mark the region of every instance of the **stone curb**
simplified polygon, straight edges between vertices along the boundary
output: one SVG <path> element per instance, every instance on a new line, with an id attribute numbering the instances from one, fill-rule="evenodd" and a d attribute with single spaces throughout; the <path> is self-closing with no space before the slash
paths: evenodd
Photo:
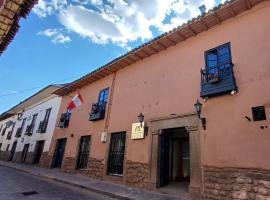
<path id="1" fill-rule="evenodd" d="M 2 166 L 11 168 L 16 170 L 19 171 L 30 174 L 35 176 L 44 178 L 50 180 L 56 181 L 62 183 L 76 187 L 77 187 L 88 190 L 92 192 L 93 192 L 104 195 L 110 197 L 123 200 L 137 200 L 129 197 L 122 196 L 118 194 L 113 193 L 89 187 L 76 183 L 74 183 L 57 178 L 56 178 L 52 176 L 41 174 L 40 173 L 38 174 L 34 173 L 29 170 L 18 168 L 14 166 L 0 164 Z"/>

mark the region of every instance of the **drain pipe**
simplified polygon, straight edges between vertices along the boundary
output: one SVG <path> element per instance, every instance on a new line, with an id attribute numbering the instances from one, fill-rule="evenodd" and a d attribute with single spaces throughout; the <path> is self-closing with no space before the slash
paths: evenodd
<path id="1" fill-rule="evenodd" d="M 116 72 L 114 72 L 113 75 L 112 83 L 111 86 L 109 98 L 108 109 L 106 116 L 104 131 L 104 132 L 108 132 L 108 129 L 110 120 L 111 108 L 113 99 L 115 84 L 116 76 Z"/>

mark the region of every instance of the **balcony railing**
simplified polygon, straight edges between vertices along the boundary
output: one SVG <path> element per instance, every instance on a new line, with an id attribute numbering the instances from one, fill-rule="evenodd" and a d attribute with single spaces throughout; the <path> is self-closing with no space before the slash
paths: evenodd
<path id="1" fill-rule="evenodd" d="M 59 127 L 62 128 L 67 128 L 69 124 L 71 113 L 67 113 L 69 112 L 65 113 L 62 113 L 59 121 Z"/>
<path id="2" fill-rule="evenodd" d="M 104 119 L 106 110 L 106 106 L 107 102 L 103 102 L 101 103 L 96 103 L 92 104 L 91 112 L 89 117 L 89 121 L 95 121 Z"/>
<path id="3" fill-rule="evenodd" d="M 40 121 L 38 128 L 36 132 L 38 133 L 42 133 L 46 132 L 45 125 L 44 121 Z"/>
<path id="4" fill-rule="evenodd" d="M 33 134 L 32 130 L 32 126 L 30 125 L 29 124 L 26 128 L 25 136 L 26 135 L 28 135 L 29 136 Z"/>
<path id="5" fill-rule="evenodd" d="M 1 135 L 4 136 L 7 128 L 5 127 L 3 130 Z"/>
<path id="6" fill-rule="evenodd" d="M 12 131 L 9 131 L 6 138 L 8 140 L 10 140 L 12 136 Z"/>
<path id="7" fill-rule="evenodd" d="M 209 68 L 201 69 L 201 91 L 200 96 L 204 98 L 209 97 L 221 95 L 225 94 L 230 93 L 233 91 L 237 91 L 237 88 L 234 75 L 233 68 L 233 64 L 231 63 L 224 63 L 221 65 L 217 65 L 219 66 Z"/>
<path id="8" fill-rule="evenodd" d="M 19 138 L 20 136 L 21 138 L 22 131 L 22 127 L 19 127 L 16 131 L 15 137 Z"/>

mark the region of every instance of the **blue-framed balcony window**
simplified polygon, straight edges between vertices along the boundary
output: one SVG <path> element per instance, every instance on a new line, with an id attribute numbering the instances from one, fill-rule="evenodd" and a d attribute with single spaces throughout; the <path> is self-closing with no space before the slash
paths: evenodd
<path id="1" fill-rule="evenodd" d="M 105 118 L 106 107 L 109 95 L 109 88 L 104 88 L 106 89 L 101 90 L 99 94 L 98 101 L 97 103 L 92 104 L 92 106 L 89 118 L 90 121 L 94 121 L 101 120 Z"/>
<path id="2" fill-rule="evenodd" d="M 209 97 L 221 95 L 228 93 L 230 93 L 235 90 L 236 92 L 237 88 L 235 81 L 231 52 L 230 43 L 227 43 L 212 49 L 205 52 L 205 68 L 201 70 L 201 97 Z"/>

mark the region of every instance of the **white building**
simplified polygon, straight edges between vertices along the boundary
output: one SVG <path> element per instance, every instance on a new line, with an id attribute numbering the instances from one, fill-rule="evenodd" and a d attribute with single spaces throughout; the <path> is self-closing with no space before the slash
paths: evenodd
<path id="1" fill-rule="evenodd" d="M 46 166 L 47 162 L 46 161 L 54 130 L 56 126 L 56 122 L 62 98 L 53 94 L 53 93 L 64 85 L 49 85 L 24 101 L 15 106 L 1 115 L 0 116 L 0 148 L 1 152 L 0 157 L 1 159 L 20 162 L 24 162 L 32 164 L 38 164 Z"/>

